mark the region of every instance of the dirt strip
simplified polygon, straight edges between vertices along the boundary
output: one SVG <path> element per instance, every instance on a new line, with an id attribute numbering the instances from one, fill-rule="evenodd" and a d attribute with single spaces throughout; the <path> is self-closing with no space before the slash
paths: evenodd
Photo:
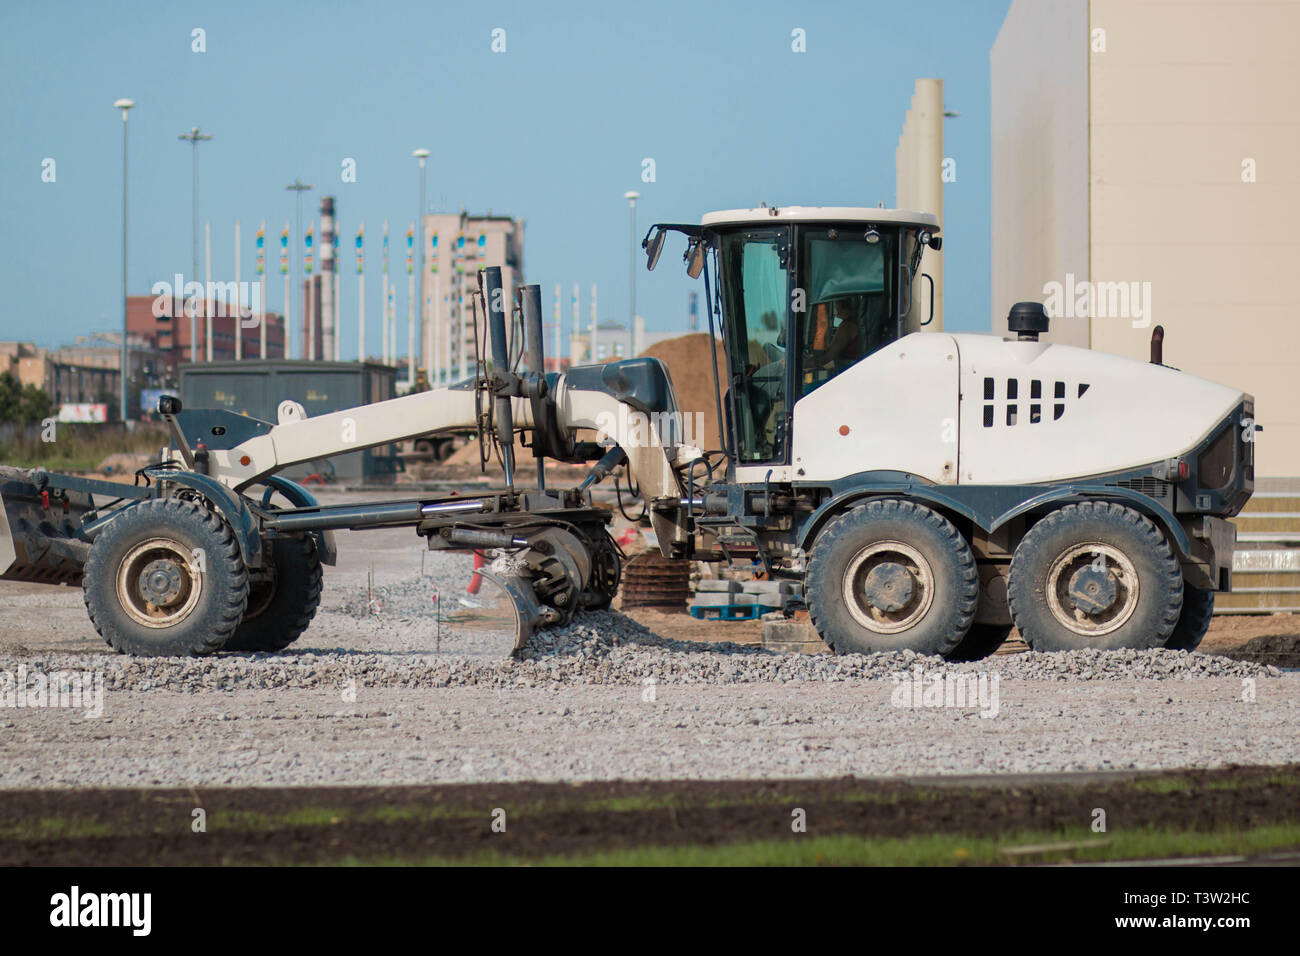
<path id="1" fill-rule="evenodd" d="M 342 860 L 453 860 L 490 853 L 523 859 L 646 846 L 719 846 L 753 841 L 793 839 L 792 810 L 805 810 L 810 836 L 852 835 L 868 839 L 956 833 L 974 838 L 1087 826 L 1098 807 L 1106 811 L 1110 832 L 1153 826 L 1205 832 L 1228 827 L 1251 828 L 1300 821 L 1300 770 L 1294 767 L 1234 767 L 1217 770 L 1135 775 L 1096 774 L 1049 782 L 1031 777 L 912 782 L 861 779 L 480 784 L 427 787 L 356 787 L 166 790 L 150 789 L 10 791 L 0 795 L 0 865 L 198 865 L 335 862 Z M 492 826 L 498 819 L 506 821 L 505 833 Z M 194 832 L 200 815 L 207 832 Z"/>

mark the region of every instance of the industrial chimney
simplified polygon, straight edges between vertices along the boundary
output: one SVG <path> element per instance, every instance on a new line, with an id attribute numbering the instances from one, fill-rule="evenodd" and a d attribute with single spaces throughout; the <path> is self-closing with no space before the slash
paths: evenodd
<path id="1" fill-rule="evenodd" d="M 335 222 L 334 217 L 334 197 L 324 196 L 321 201 L 321 229 L 320 252 L 321 272 L 320 293 L 321 333 L 320 354 L 323 359 L 332 360 L 335 354 L 336 320 L 336 305 L 334 301 L 334 275 L 336 268 L 334 257 Z"/>

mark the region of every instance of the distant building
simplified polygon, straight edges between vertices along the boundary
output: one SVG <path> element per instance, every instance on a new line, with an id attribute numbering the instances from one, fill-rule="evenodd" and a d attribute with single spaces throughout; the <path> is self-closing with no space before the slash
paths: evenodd
<path id="1" fill-rule="evenodd" d="M 119 373 L 121 361 L 121 332 L 107 332 L 77 337 L 73 344 L 50 350 L 50 385 L 46 389 L 57 404 L 95 402 L 109 402 L 111 414 L 116 415 L 120 394 Z M 139 397 L 141 389 L 153 389 L 175 385 L 176 379 L 167 354 L 155 348 L 142 336 L 130 335 L 128 339 L 128 408 L 133 417 L 138 417 L 140 410 Z"/>
<path id="2" fill-rule="evenodd" d="M 23 385 L 30 385 L 44 390 L 56 405 L 101 403 L 109 405 L 110 417 L 116 417 L 120 402 L 120 333 L 102 333 L 78 338 L 73 345 L 49 349 L 22 342 L 0 342 L 0 372 L 9 372 Z M 128 406 L 133 417 L 138 414 L 140 389 L 167 387 L 175 382 L 169 375 L 166 356 L 133 335 L 128 341 Z"/>
<path id="3" fill-rule="evenodd" d="M 524 220 L 492 215 L 473 216 L 463 210 L 458 213 L 429 213 L 425 217 L 426 267 L 424 294 L 428 303 L 429 329 L 425 337 L 421 365 L 453 368 L 453 378 L 462 367 L 473 373 L 475 338 L 471 298 L 477 291 L 477 272 L 488 266 L 501 266 L 505 306 L 508 312 L 513 306 L 515 291 L 524 284 Z M 486 328 L 481 309 L 479 315 L 479 339 L 486 353 Z M 400 314 L 397 318 L 398 340 L 404 342 L 405 319 Z"/>
<path id="4" fill-rule="evenodd" d="M 7 373 L 13 376 L 20 384 L 45 389 L 47 384 L 48 350 L 29 343 L 14 341 L 0 342 L 0 373 Z"/>
<path id="5" fill-rule="evenodd" d="M 168 367 L 174 371 L 177 365 L 190 360 L 191 322 L 184 300 L 178 297 L 128 296 L 127 327 L 130 335 L 144 340 L 154 349 L 166 354 Z M 237 323 L 233 305 L 209 299 L 205 307 L 211 312 L 213 361 L 229 361 L 235 359 L 235 340 Z M 286 340 L 283 316 L 273 312 L 266 315 L 268 358 L 283 358 Z M 243 359 L 256 359 L 260 357 L 261 328 L 250 318 L 246 318 L 241 325 Z M 195 320 L 198 361 L 205 361 L 207 356 L 207 320 L 203 313 L 205 303 L 199 303 L 200 313 Z M 156 300 L 159 304 L 158 315 L 153 314 Z"/>
<path id="6" fill-rule="evenodd" d="M 681 330 L 669 331 L 650 331 L 646 329 L 644 317 L 638 315 L 635 320 L 632 346 L 630 354 L 626 323 L 606 319 L 600 323 L 597 330 L 596 355 L 592 355 L 590 325 L 569 336 L 569 357 L 565 362 L 575 365 L 604 363 L 641 355 L 652 346 L 661 342 L 679 337 L 687 333 Z"/>
<path id="7" fill-rule="evenodd" d="M 606 320 L 598 323 L 595 350 L 593 354 L 590 328 L 589 324 L 569 337 L 569 357 L 572 365 L 583 365 L 596 364 L 614 361 L 630 357 L 628 353 L 628 339 L 626 325 L 617 321 Z"/>

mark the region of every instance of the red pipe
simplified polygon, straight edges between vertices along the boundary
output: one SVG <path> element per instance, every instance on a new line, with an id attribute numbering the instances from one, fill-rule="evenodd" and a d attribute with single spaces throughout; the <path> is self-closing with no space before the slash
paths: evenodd
<path id="1" fill-rule="evenodd" d="M 481 551 L 473 551 L 474 560 L 473 567 L 475 572 L 472 576 L 467 588 L 467 593 L 473 595 L 478 594 L 482 581 L 482 576 L 476 572 L 487 563 Z"/>

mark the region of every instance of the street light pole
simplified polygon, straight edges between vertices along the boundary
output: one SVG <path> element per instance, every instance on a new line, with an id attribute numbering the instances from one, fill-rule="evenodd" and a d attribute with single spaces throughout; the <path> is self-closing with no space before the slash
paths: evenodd
<path id="1" fill-rule="evenodd" d="M 306 184 L 296 177 L 294 182 L 285 186 L 286 190 L 290 190 L 296 192 L 296 219 L 297 241 L 302 242 L 301 215 L 301 197 L 303 192 L 315 187 L 311 184 Z M 297 278 L 300 274 L 300 268 L 298 264 L 298 256 L 291 251 L 290 259 L 292 273 Z M 286 358 L 290 357 L 292 352 L 292 330 L 287 328 L 286 333 L 287 338 L 285 352 Z M 312 321 L 312 317 L 306 315 L 305 302 L 300 312 L 303 330 L 307 328 L 306 323 Z M 303 358 L 311 358 L 304 355 Z"/>
<path id="2" fill-rule="evenodd" d="M 136 105 L 133 100 L 123 98 L 116 101 L 113 106 L 121 111 L 123 126 L 122 258 L 122 281 L 123 315 L 120 365 L 120 417 L 124 424 L 128 421 L 128 388 L 129 366 L 127 341 L 128 327 L 128 261 L 127 252 L 128 232 L 127 228 L 128 144 L 128 111 Z"/>
<path id="3" fill-rule="evenodd" d="M 424 220 L 425 209 L 426 161 L 430 154 L 429 149 L 420 148 L 413 150 L 412 154 L 419 162 L 419 208 L 418 225 L 419 247 L 416 294 L 418 303 L 419 327 L 419 342 L 420 353 L 423 358 L 428 346 L 427 339 L 428 335 L 426 310 L 424 296 L 425 248 L 426 243 Z M 408 359 L 410 387 L 414 388 L 414 355 Z M 429 367 L 432 363 L 425 362 L 427 376 L 433 376 L 433 370 Z M 432 388 L 436 383 L 430 382 Z"/>
<path id="4" fill-rule="evenodd" d="M 636 284 L 636 202 L 640 195 L 637 191 L 627 191 L 623 197 L 629 201 L 631 238 L 630 251 L 630 288 L 628 333 L 629 337 L 629 347 L 628 358 L 635 357 Z"/>
<path id="5" fill-rule="evenodd" d="M 201 133 L 199 127 L 195 126 L 188 133 L 178 134 L 178 140 L 191 142 L 192 148 L 192 266 L 191 281 L 197 281 L 198 274 L 197 265 L 197 189 L 198 179 L 197 142 L 213 140 L 213 135 Z M 197 308 L 192 308 L 190 318 L 191 352 L 190 359 L 192 363 L 197 363 Z M 205 288 L 203 296 L 205 315 L 207 306 L 207 291 Z"/>

